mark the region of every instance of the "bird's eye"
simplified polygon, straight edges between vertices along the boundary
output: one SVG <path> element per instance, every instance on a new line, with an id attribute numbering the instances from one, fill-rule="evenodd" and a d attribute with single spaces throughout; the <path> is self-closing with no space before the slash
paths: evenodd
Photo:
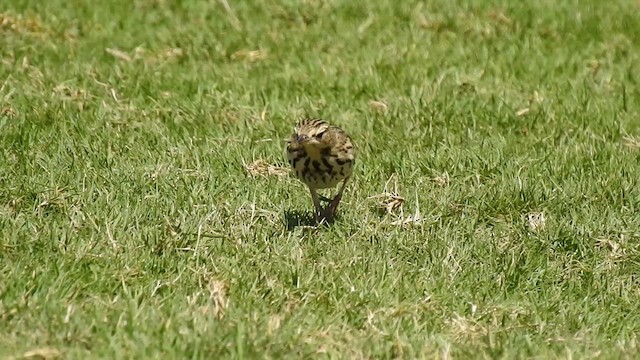
<path id="1" fill-rule="evenodd" d="M 318 140 L 320 140 L 323 136 L 325 133 L 325 131 L 324 131 L 322 132 L 321 132 L 315 135 L 315 138 Z"/>

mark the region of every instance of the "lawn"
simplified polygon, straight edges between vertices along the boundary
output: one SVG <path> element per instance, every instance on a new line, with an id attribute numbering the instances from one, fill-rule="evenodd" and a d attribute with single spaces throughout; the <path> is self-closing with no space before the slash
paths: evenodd
<path id="1" fill-rule="evenodd" d="M 0 359 L 233 358 L 463 359 L 468 358 L 635 358 L 640 349 L 640 4 L 635 1 L 487 1 L 212 0 L 6 1 L 0 7 Z M 321 117 L 347 130 L 358 150 L 355 172 L 333 225 L 310 227 L 312 206 L 306 186 L 289 174 L 283 148 L 296 122 L 305 116 Z"/>

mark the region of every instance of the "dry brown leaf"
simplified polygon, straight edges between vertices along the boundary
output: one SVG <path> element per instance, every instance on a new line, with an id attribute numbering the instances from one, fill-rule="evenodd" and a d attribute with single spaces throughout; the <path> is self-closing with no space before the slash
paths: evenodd
<path id="1" fill-rule="evenodd" d="M 399 194 L 393 193 L 384 192 L 384 193 L 377 195 L 372 196 L 367 199 L 378 199 L 377 207 L 381 209 L 386 210 L 387 213 L 392 214 L 397 210 L 401 209 L 403 204 L 405 200 L 404 197 L 400 196 Z"/>
<path id="2" fill-rule="evenodd" d="M 370 100 L 369 103 L 370 108 L 371 108 L 376 111 L 382 113 L 386 113 L 388 110 L 388 105 L 381 101 L 375 100 Z"/>
<path id="3" fill-rule="evenodd" d="M 449 174 L 446 172 L 445 172 L 440 175 L 436 176 L 433 180 L 437 185 L 441 186 L 445 186 L 450 183 L 448 182 L 450 181 Z"/>
<path id="4" fill-rule="evenodd" d="M 125 52 L 121 50 L 113 48 L 106 48 L 105 51 L 109 54 L 116 58 L 127 62 L 131 62 L 132 60 L 131 56 Z"/>
<path id="5" fill-rule="evenodd" d="M 596 59 L 591 59 L 590 61 L 589 59 L 587 66 L 591 71 L 593 73 L 597 73 L 598 71 L 602 66 L 602 62 Z"/>
<path id="6" fill-rule="evenodd" d="M 268 163 L 263 159 L 259 159 L 250 164 L 245 164 L 245 168 L 248 173 L 252 176 L 260 176 L 264 177 L 273 176 L 285 176 L 289 174 L 289 169 L 283 167 L 272 165 Z"/>
<path id="7" fill-rule="evenodd" d="M 435 32 L 439 32 L 445 29 L 446 25 L 444 21 L 428 19 L 424 14 L 418 12 L 415 16 L 415 20 L 418 26 L 424 29 L 430 30 Z"/>
<path id="8" fill-rule="evenodd" d="M 273 334 L 281 327 L 281 323 L 283 319 L 282 315 L 275 314 L 277 315 L 271 315 L 268 320 L 267 329 L 268 334 Z"/>
<path id="9" fill-rule="evenodd" d="M 399 193 L 398 188 L 397 179 L 393 173 L 386 182 L 382 193 L 377 195 L 370 196 L 368 199 L 374 199 L 378 200 L 377 206 L 381 209 L 385 210 L 389 215 L 398 210 L 402 211 L 402 206 L 405 200 Z M 390 183 L 394 180 L 394 185 L 393 189 L 390 189 Z"/>
<path id="10" fill-rule="evenodd" d="M 412 226 L 420 226 L 424 223 L 424 218 L 422 217 L 420 211 L 419 204 L 420 203 L 416 202 L 416 206 L 414 214 L 404 217 L 402 211 L 399 219 L 391 223 L 392 225 L 405 226 L 409 225 Z"/>
<path id="11" fill-rule="evenodd" d="M 513 23 L 512 19 L 511 19 L 504 14 L 505 13 L 500 10 L 493 10 L 488 13 L 488 16 L 497 23 L 503 24 L 506 25 L 510 25 Z"/>
<path id="12" fill-rule="evenodd" d="M 223 282 L 218 280 L 212 279 L 209 284 L 209 289 L 210 297 L 212 304 L 212 308 L 214 316 L 219 319 L 223 317 L 226 310 L 228 308 L 229 302 L 227 295 L 227 285 Z"/>
<path id="13" fill-rule="evenodd" d="M 598 238 L 600 239 L 596 239 L 596 246 L 604 248 L 606 248 L 611 251 L 611 253 L 615 254 L 619 252 L 620 250 L 620 244 L 617 242 L 611 239 L 607 238 Z"/>
<path id="14" fill-rule="evenodd" d="M 168 48 L 160 52 L 159 56 L 163 58 L 170 58 L 181 57 L 184 53 L 182 49 L 180 48 Z"/>
<path id="15" fill-rule="evenodd" d="M 55 86 L 53 90 L 55 94 L 64 100 L 74 101 L 88 98 L 88 94 L 87 90 L 72 87 L 72 86 L 63 83 Z"/>
<path id="16" fill-rule="evenodd" d="M 8 106 L 6 107 L 0 108 L 0 116 L 5 116 L 9 118 L 13 118 L 17 116 L 17 112 L 14 107 Z"/>
<path id="17" fill-rule="evenodd" d="M 534 91 L 529 100 L 530 105 L 535 105 L 540 104 L 544 101 L 544 97 L 536 90 L 537 91 Z"/>
<path id="18" fill-rule="evenodd" d="M 165 61 L 170 61 L 184 56 L 184 51 L 180 48 L 169 48 L 165 49 L 152 53 L 148 52 L 146 49 L 140 48 L 136 48 L 134 59 L 141 59 L 148 63 L 153 63 Z"/>
<path id="19" fill-rule="evenodd" d="M 232 54 L 231 57 L 234 60 L 243 60 L 249 62 L 255 62 L 267 58 L 268 54 L 266 50 L 240 50 Z"/>
<path id="20" fill-rule="evenodd" d="M 20 15 L 13 15 L 8 12 L 0 13 L 0 30 L 9 30 L 17 33 L 36 34 L 42 34 L 44 31 L 44 26 L 38 19 L 34 18 L 24 18 Z"/>
<path id="21" fill-rule="evenodd" d="M 46 360 L 55 359 L 61 357 L 61 352 L 55 348 L 43 347 L 45 348 L 40 348 L 28 351 L 23 354 L 23 358 L 30 359 Z"/>
<path id="22" fill-rule="evenodd" d="M 451 333 L 457 338 L 473 338 L 481 336 L 486 335 L 488 330 L 474 319 L 457 315 L 455 315 L 449 322 Z"/>
<path id="23" fill-rule="evenodd" d="M 639 150 L 640 148 L 640 137 L 626 136 L 624 138 L 623 136 L 623 141 L 626 146 L 633 150 Z"/>

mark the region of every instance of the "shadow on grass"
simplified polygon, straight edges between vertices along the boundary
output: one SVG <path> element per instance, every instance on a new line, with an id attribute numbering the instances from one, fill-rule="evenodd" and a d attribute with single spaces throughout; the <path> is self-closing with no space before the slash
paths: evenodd
<path id="1" fill-rule="evenodd" d="M 309 212 L 296 210 L 291 211 L 286 209 L 285 214 L 286 227 L 289 232 L 295 229 L 295 227 L 301 226 L 312 227 L 316 226 L 313 214 Z"/>
<path id="2" fill-rule="evenodd" d="M 299 226 L 306 227 L 310 227 L 317 228 L 329 226 L 333 224 L 335 220 L 341 217 L 338 215 L 334 216 L 334 218 L 329 221 L 325 220 L 320 224 L 316 224 L 313 214 L 310 212 L 295 210 L 291 211 L 286 209 L 285 214 L 286 227 L 288 231 L 292 231 Z"/>
<path id="3" fill-rule="evenodd" d="M 384 218 L 389 215 L 389 212 L 384 208 L 379 207 L 375 207 L 374 211 L 378 216 L 380 219 Z"/>

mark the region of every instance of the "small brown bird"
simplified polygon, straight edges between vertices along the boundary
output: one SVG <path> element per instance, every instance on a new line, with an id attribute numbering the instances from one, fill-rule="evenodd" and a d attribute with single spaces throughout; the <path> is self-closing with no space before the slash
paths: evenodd
<path id="1" fill-rule="evenodd" d="M 316 222 L 331 221 L 334 215 L 352 171 L 355 160 L 355 150 L 350 138 L 344 131 L 337 127 L 329 124 L 324 120 L 307 118 L 299 122 L 289 140 L 286 148 L 288 160 L 298 178 L 309 187 L 315 210 L 315 216 Z M 342 185 L 337 194 L 332 200 L 319 196 L 316 190 L 335 187 L 342 180 Z M 321 206 L 320 199 L 330 203 L 324 211 Z"/>

